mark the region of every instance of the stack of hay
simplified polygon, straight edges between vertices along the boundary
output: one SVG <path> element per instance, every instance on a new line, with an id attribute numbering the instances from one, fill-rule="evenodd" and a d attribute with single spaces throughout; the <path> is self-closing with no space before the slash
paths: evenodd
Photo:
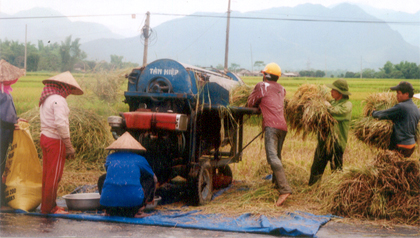
<path id="1" fill-rule="evenodd" d="M 337 122 L 328 111 L 325 101 L 331 101 L 332 99 L 327 88 L 320 85 L 308 84 L 304 84 L 298 88 L 298 89 L 292 98 L 288 100 L 285 109 L 285 113 L 290 129 L 295 130 L 295 134 L 301 134 L 304 140 L 308 134 L 315 134 L 327 142 L 327 151 L 332 151 L 334 142 L 338 139 L 334 131 L 334 127 Z"/>
<path id="2" fill-rule="evenodd" d="M 361 169 L 355 169 L 339 174 L 324 184 L 322 190 L 332 192 L 324 200 L 329 211 L 336 215 L 355 217 L 376 218 L 398 220 L 410 224 L 414 224 L 419 222 L 420 204 L 420 191 L 419 174 L 420 162 L 416 159 L 405 159 L 399 154 L 395 152 L 387 150 L 382 150 L 375 158 L 373 164 Z"/>
<path id="3" fill-rule="evenodd" d="M 388 109 L 392 107 L 398 103 L 395 93 L 389 92 L 384 92 L 382 93 L 374 93 L 370 95 L 363 101 L 365 104 L 363 111 L 364 118 L 357 121 L 354 125 L 354 133 L 356 138 L 370 146 L 381 149 L 386 149 L 389 147 L 392 131 L 393 133 L 393 122 L 389 120 L 380 120 L 376 119 L 371 116 L 373 110 L 384 110 Z M 417 129 L 417 142 L 420 138 L 419 125 Z"/>
<path id="4" fill-rule="evenodd" d="M 252 92 L 253 88 L 249 86 L 244 84 L 245 85 L 238 86 L 231 90 L 230 95 L 230 102 L 229 102 L 231 106 L 246 107 L 247 103 L 247 100 L 249 96 Z"/>
<path id="5" fill-rule="evenodd" d="M 81 159 L 85 162 L 103 162 L 107 155 L 107 152 L 104 148 L 108 146 L 113 140 L 109 127 L 106 121 L 104 120 L 94 112 L 84 109 L 74 107 L 70 107 L 70 112 L 69 119 L 71 140 L 76 153 L 75 157 Z M 20 115 L 20 117 L 24 118 L 29 121 L 31 134 L 32 136 L 40 158 L 42 158 L 42 155 L 40 147 L 40 121 L 39 108 L 37 107 Z"/>

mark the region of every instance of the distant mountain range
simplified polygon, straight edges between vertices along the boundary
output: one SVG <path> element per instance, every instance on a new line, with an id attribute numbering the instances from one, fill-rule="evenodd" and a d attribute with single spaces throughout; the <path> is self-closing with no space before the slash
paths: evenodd
<path id="1" fill-rule="evenodd" d="M 82 22 L 78 21 L 74 22 L 63 16 L 60 12 L 47 8 L 33 8 L 29 10 L 19 12 L 13 15 L 8 15 L 0 12 L 0 18 L 7 18 L 11 17 L 19 19 L 8 19 L 0 21 L 0 39 L 17 40 L 21 42 L 25 42 L 25 25 L 27 25 L 27 33 L 28 41 L 37 46 L 38 40 L 42 40 L 45 44 L 64 41 L 67 36 L 72 35 L 72 39 L 80 38 L 82 43 L 98 39 L 109 38 L 121 39 L 124 37 L 113 33 L 105 26 L 100 24 L 89 22 Z M 28 17 L 41 17 L 45 17 L 43 18 L 25 19 Z"/>
<path id="2" fill-rule="evenodd" d="M 363 67 L 377 70 L 388 61 L 396 64 L 402 61 L 414 62 L 420 65 L 420 12 L 413 14 L 397 12 L 383 12 L 377 9 L 343 3 L 332 8 L 326 8 L 321 5 L 305 4 L 294 7 L 283 7 L 245 13 L 231 12 L 229 39 L 229 65 L 234 63 L 243 68 L 252 69 L 254 61 L 277 62 L 285 71 L 295 71 L 307 69 L 359 71 Z M 224 64 L 226 32 L 226 21 L 225 14 L 207 13 L 194 14 L 166 22 L 152 29 L 152 35 L 149 43 L 148 62 L 161 58 L 171 58 L 187 64 L 203 66 L 215 66 Z M 28 34 L 28 40 L 35 44 L 38 40 L 60 42 L 67 36 L 72 35 L 75 39 L 79 33 L 83 33 L 81 49 L 87 53 L 89 59 L 109 61 L 112 54 L 122 56 L 123 60 L 142 64 L 143 56 L 143 42 L 141 37 L 124 38 L 113 33 L 103 25 L 84 22 L 72 22 L 65 18 L 58 18 L 53 20 L 45 19 L 30 20 L 31 30 Z M 7 24 L 0 24 L 1 38 L 23 41 L 25 35 L 21 31 L 18 36 L 15 29 L 20 24 L 28 24 L 23 20 L 7 20 Z M 61 15 L 48 9 L 35 8 L 12 16 Z M 386 24 L 383 20 L 395 22 L 417 22 L 417 24 Z M 209 17 L 196 17 L 202 14 Z"/>

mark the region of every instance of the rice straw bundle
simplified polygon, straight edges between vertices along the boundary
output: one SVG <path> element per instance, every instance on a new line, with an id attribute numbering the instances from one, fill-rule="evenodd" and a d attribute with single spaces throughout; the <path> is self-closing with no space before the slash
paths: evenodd
<path id="1" fill-rule="evenodd" d="M 230 95 L 230 105 L 235 106 L 241 107 L 245 107 L 247 104 L 247 100 L 253 89 L 253 88 L 249 86 L 244 84 L 245 85 L 238 86 L 231 90 Z"/>
<path id="2" fill-rule="evenodd" d="M 85 89 L 91 90 L 100 100 L 109 103 L 114 103 L 118 102 L 119 97 L 122 93 L 121 87 L 126 81 L 125 75 L 130 73 L 131 69 L 117 69 L 119 70 L 106 71 L 100 70 L 97 73 L 93 74 L 93 79 L 89 78 L 81 81 L 81 87 Z M 96 70 L 98 70 L 97 68 L 101 66 L 98 63 Z"/>
<path id="3" fill-rule="evenodd" d="M 365 117 L 371 115 L 373 110 L 384 110 L 392 107 L 398 103 L 396 96 L 396 94 L 391 92 L 383 92 L 381 93 L 373 93 L 369 95 L 368 96 L 363 102 L 365 105 L 363 109 L 363 114 Z"/>
<path id="4" fill-rule="evenodd" d="M 322 190 L 328 190 L 331 192 L 325 201 L 329 210 L 335 214 L 344 216 L 387 219 L 398 219 L 411 224 L 418 223 L 420 219 L 419 215 L 420 211 L 420 194 L 419 173 L 420 164 L 418 160 L 405 159 L 399 154 L 392 151 L 386 150 L 380 152 L 375 158 L 373 163 L 367 167 L 362 169 L 347 171 L 341 174 L 337 173 L 330 181 L 323 185 Z M 337 180 L 338 183 L 334 184 Z"/>
<path id="5" fill-rule="evenodd" d="M 371 116 L 373 110 L 384 110 L 388 109 L 392 107 L 398 103 L 395 93 L 389 92 L 382 93 L 374 93 L 369 95 L 363 102 L 365 105 L 363 109 L 363 113 L 365 117 L 355 122 L 354 127 L 354 135 L 360 140 L 368 145 L 381 149 L 387 149 L 390 144 L 391 135 L 393 131 L 393 122 L 390 120 L 380 120 L 376 119 Z M 416 133 L 417 141 L 419 141 L 420 137 L 420 123 L 418 124 Z"/>
<path id="6" fill-rule="evenodd" d="M 86 162 L 90 161 L 94 162 L 98 161 L 103 162 L 106 157 L 107 153 L 104 148 L 112 142 L 112 136 L 106 121 L 93 112 L 85 109 L 70 107 L 70 113 L 69 117 L 71 141 L 76 152 L 75 157 L 82 159 Z M 36 147 L 37 147 L 39 158 L 43 158 L 40 147 L 40 121 L 39 108 L 37 107 L 22 114 L 21 117 L 27 119 L 30 125 L 30 130 Z"/>
<path id="7" fill-rule="evenodd" d="M 328 90 L 325 86 L 310 84 L 304 84 L 298 88 L 298 89 L 292 98 L 287 101 L 287 105 L 285 108 L 285 114 L 290 128 L 295 131 L 296 134 L 301 134 L 304 141 L 307 135 L 312 134 L 316 134 L 321 138 L 326 141 L 327 147 L 327 151 L 332 151 L 334 142 L 338 139 L 333 128 L 337 122 L 328 111 L 325 101 L 329 101 L 332 99 L 328 92 Z"/>
<path id="8" fill-rule="evenodd" d="M 380 149 L 387 149 L 390 144 L 391 135 L 393 131 L 393 125 L 392 121 L 388 120 L 379 120 L 372 117 L 364 117 L 356 122 L 354 125 L 354 135 L 360 140 L 368 145 L 373 146 Z"/>

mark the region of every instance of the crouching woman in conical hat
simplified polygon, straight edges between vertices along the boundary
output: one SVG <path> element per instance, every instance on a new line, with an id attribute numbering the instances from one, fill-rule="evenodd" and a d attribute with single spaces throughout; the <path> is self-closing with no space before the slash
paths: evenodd
<path id="1" fill-rule="evenodd" d="M 157 178 L 147 160 L 140 154 L 146 150 L 140 143 L 133 138 L 129 132 L 125 133 L 105 149 L 115 151 L 107 156 L 105 166 L 107 173 L 101 176 L 98 181 L 98 188 L 101 195 L 100 204 L 106 208 L 106 214 L 112 216 L 135 217 L 142 217 L 146 215 L 142 212 L 147 203 L 153 202 L 157 182 Z"/>
<path id="2" fill-rule="evenodd" d="M 39 101 L 41 125 L 41 132 L 40 143 L 43 153 L 43 167 L 42 192 L 41 213 L 46 214 L 54 213 L 57 214 L 68 214 L 63 208 L 57 206 L 56 201 L 58 185 L 62 176 L 66 158 L 74 158 L 75 151 L 70 140 L 69 119 L 69 115 L 70 111 L 66 99 L 71 94 L 78 95 L 82 95 L 83 91 L 77 82 L 73 77 L 69 71 L 68 71 L 47 79 L 43 81 L 44 87 Z"/>

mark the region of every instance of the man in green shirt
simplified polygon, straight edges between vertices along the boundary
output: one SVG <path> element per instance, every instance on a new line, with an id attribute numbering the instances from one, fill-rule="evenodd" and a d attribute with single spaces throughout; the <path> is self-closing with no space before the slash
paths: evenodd
<path id="1" fill-rule="evenodd" d="M 347 142 L 352 109 L 352 104 L 349 100 L 349 95 L 352 95 L 349 91 L 347 82 L 343 79 L 338 79 L 331 84 L 327 84 L 328 87 L 332 88 L 331 95 L 334 100 L 329 103 L 325 102 L 328 106 L 328 111 L 338 123 L 336 124 L 334 129 L 337 139 L 331 151 L 327 151 L 326 142 L 318 136 L 318 144 L 315 152 L 314 159 L 311 169 L 311 173 L 309 181 L 309 185 L 313 185 L 320 180 L 327 164 L 330 161 L 331 170 L 342 170 L 343 162 L 343 156 Z"/>

